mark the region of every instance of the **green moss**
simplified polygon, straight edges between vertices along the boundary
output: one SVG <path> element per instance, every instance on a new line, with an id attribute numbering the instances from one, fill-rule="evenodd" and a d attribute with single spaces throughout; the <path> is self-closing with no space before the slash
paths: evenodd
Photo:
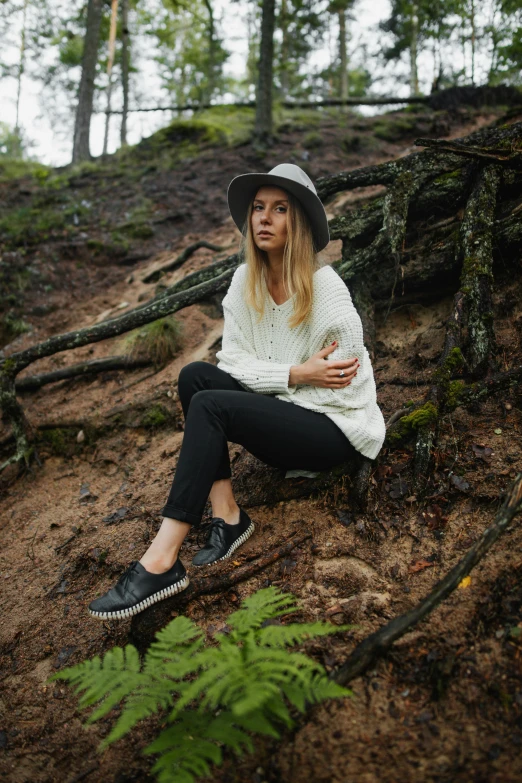
<path id="1" fill-rule="evenodd" d="M 311 131 L 303 137 L 303 146 L 307 149 L 312 149 L 320 147 L 323 145 L 323 137 L 319 132 L 315 131 Z"/>
<path id="2" fill-rule="evenodd" d="M 63 430 L 58 428 L 54 429 L 46 430 L 41 433 L 39 440 L 42 444 L 47 446 L 52 453 L 58 456 L 62 456 L 66 454 L 68 450 L 67 445 L 67 440 Z"/>
<path id="3" fill-rule="evenodd" d="M 0 343 L 4 345 L 14 339 L 18 336 L 31 330 L 31 328 L 29 324 L 21 318 L 18 318 L 7 312 L 0 321 Z"/>
<path id="4" fill-rule="evenodd" d="M 113 243 L 107 243 L 94 239 L 88 239 L 87 244 L 88 248 L 93 251 L 93 255 L 97 257 L 118 258 L 126 255 L 129 250 L 129 242 L 117 232 L 112 232 Z"/>
<path id="5" fill-rule="evenodd" d="M 377 120 L 373 126 L 373 132 L 376 137 L 389 142 L 397 141 L 414 132 L 416 125 L 416 117 L 406 117 L 386 118 L 382 117 Z"/>
<path id="6" fill-rule="evenodd" d="M 142 418 L 141 423 L 143 426 L 149 429 L 155 429 L 165 424 L 168 417 L 167 411 L 159 404 L 154 404 L 149 410 L 145 412 Z"/>
<path id="7" fill-rule="evenodd" d="M 47 238 L 49 234 L 63 229 L 65 224 L 64 214 L 52 206 L 40 207 L 36 204 L 6 212 L 0 220 L 0 233 L 9 247 L 13 247 L 22 244 L 26 245 L 37 243 Z"/>
<path id="8" fill-rule="evenodd" d="M 490 260 L 487 254 L 483 254 L 478 251 L 475 255 L 465 256 L 463 260 L 462 269 L 462 280 L 465 281 L 473 281 L 477 275 L 482 275 L 493 279 Z M 469 293 L 472 286 L 471 282 L 469 284 L 464 286 L 466 289 L 465 293 Z"/>
<path id="9" fill-rule="evenodd" d="M 438 410 L 436 406 L 431 402 L 427 403 L 411 413 L 401 418 L 396 428 L 388 434 L 388 441 L 395 444 L 408 438 L 421 428 L 428 426 L 437 420 Z"/>
<path id="10" fill-rule="evenodd" d="M 434 179 L 434 184 L 444 184 L 450 180 L 459 178 L 462 174 L 462 169 L 456 169 L 456 170 L 444 173 L 440 175 Z"/>
<path id="11" fill-rule="evenodd" d="M 173 316 L 159 319 L 129 333 L 121 342 L 121 349 L 123 353 L 133 359 L 147 359 L 157 366 L 163 366 L 177 355 L 182 345 L 183 325 Z"/>
<path id="12" fill-rule="evenodd" d="M 2 362 L 1 367 L 1 371 L 5 374 L 7 375 L 14 371 L 16 365 L 15 360 L 11 358 L 7 358 Z"/>
<path id="13" fill-rule="evenodd" d="M 455 409 L 459 406 L 462 393 L 466 386 L 465 382 L 461 380 L 456 380 L 449 383 L 446 396 L 445 405 L 446 410 L 451 411 Z"/>
<path id="14" fill-rule="evenodd" d="M 0 182 L 6 182 L 19 179 L 26 177 L 33 178 L 37 181 L 43 182 L 50 174 L 52 170 L 48 167 L 36 162 L 23 160 L 4 158 L 0 158 Z"/>
<path id="15" fill-rule="evenodd" d="M 119 228 L 132 238 L 141 239 L 146 239 L 151 237 L 154 235 L 154 231 L 151 225 L 146 222 L 139 222 L 133 223 L 129 222 L 129 223 L 124 224 Z"/>

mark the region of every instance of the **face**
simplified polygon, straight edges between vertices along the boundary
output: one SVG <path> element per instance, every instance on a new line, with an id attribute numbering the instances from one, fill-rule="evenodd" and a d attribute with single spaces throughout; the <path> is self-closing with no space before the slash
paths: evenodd
<path id="1" fill-rule="evenodd" d="M 289 203 L 287 193 L 281 188 L 272 185 L 260 187 L 254 198 L 251 225 L 255 243 L 261 249 L 271 253 L 284 250 L 287 237 L 287 216 Z"/>

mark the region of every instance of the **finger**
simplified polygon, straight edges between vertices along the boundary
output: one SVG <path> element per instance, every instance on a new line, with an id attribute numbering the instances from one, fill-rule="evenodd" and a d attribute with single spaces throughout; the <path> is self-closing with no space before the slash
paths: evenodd
<path id="1" fill-rule="evenodd" d="M 356 357 L 346 359 L 338 359 L 330 361 L 330 366 L 334 369 L 338 368 L 339 369 L 345 369 L 353 367 L 359 367 L 360 365 L 359 359 Z"/>
<path id="2" fill-rule="evenodd" d="M 337 344 L 332 344 L 328 346 L 327 346 L 319 351 L 318 353 L 324 355 L 329 353 L 335 350 L 337 346 Z"/>

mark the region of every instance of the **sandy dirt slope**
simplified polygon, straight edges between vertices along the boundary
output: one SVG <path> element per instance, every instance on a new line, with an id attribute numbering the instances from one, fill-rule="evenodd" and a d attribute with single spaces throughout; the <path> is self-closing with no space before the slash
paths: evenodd
<path id="1" fill-rule="evenodd" d="M 2 548 L 0 557 L 2 693 L 0 697 L 0 776 L 11 783 L 147 781 L 151 764 L 139 752 L 154 736 L 155 722 L 149 721 L 100 756 L 95 749 L 112 724 L 112 717 L 84 730 L 74 697 L 66 685 L 46 682 L 51 672 L 127 642 L 129 622 L 99 622 L 87 615 L 86 604 L 111 586 L 128 562 L 140 557 L 157 528 L 183 437 L 183 423 L 175 386 L 180 369 L 194 359 L 214 362 L 223 324 L 219 314 L 197 304 L 177 314 L 185 329 L 182 352 L 161 371 L 139 370 L 56 384 L 23 398 L 31 421 L 77 421 L 72 438 L 94 418 L 110 420 L 134 407 L 163 404 L 170 415 L 159 428 L 141 426 L 140 416 L 60 455 L 51 444 L 41 449 L 42 464 L 15 481 L 4 480 L 1 501 Z M 219 781 L 407 783 L 425 782 L 500 783 L 522 780 L 522 652 L 521 629 L 522 583 L 522 527 L 516 522 L 472 574 L 470 586 L 457 590 L 429 619 L 401 640 L 390 654 L 353 683 L 354 698 L 313 708 L 306 723 L 277 743 L 259 741 L 256 754 L 237 763 L 229 758 L 212 779 Z M 515 389 L 484 402 L 474 412 L 458 409 L 445 422 L 436 454 L 436 479 L 444 489 L 420 503 L 411 488 L 411 449 L 383 452 L 375 476 L 375 501 L 367 517 L 338 514 L 348 508 L 348 497 L 304 499 L 247 508 L 256 523 L 256 532 L 231 562 L 215 566 L 216 573 L 237 567 L 245 558 L 282 543 L 291 532 L 306 523 L 314 535 L 289 556 L 228 593 L 195 600 L 185 612 L 213 635 L 245 595 L 272 583 L 296 594 L 302 606 L 302 620 L 325 619 L 356 624 L 350 632 L 303 646 L 331 671 L 361 639 L 388 619 L 411 608 L 457 562 L 494 517 L 502 491 L 522 467 L 520 396 Z M 378 324 L 378 352 L 374 365 L 380 403 L 386 419 L 408 399 L 421 399 L 442 344 L 449 299 L 400 309 Z M 64 329 L 91 324 L 125 302 L 129 309 L 154 288 L 141 282 L 144 274 L 199 237 L 225 245 L 236 243 L 238 233 L 224 213 L 221 225 L 204 232 L 188 232 L 169 249 L 128 271 L 117 270 L 109 287 L 102 283 L 72 301 L 63 296 L 61 309 L 38 320 L 38 332 L 19 338 L 18 347 Z M 497 279 L 495 305 L 502 369 L 520 364 L 522 353 L 520 323 L 521 282 L 507 277 Z M 118 352 L 116 339 L 47 359 L 29 368 L 30 373 Z M 167 284 L 210 262 L 210 252 L 201 250 L 166 279 Z M 198 546 L 197 535 L 189 536 L 181 556 L 187 566 Z M 328 206 L 331 215 L 357 196 L 351 193 Z M 336 260 L 340 245 L 332 242 L 324 258 Z M 460 477 L 456 485 L 444 481 L 451 469 Z M 406 387 L 393 382 L 399 377 L 416 383 Z M 230 444 L 231 457 L 241 448 Z"/>

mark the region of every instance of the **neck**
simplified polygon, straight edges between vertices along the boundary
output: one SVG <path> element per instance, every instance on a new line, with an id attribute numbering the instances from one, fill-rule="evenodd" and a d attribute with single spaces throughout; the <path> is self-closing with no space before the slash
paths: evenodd
<path id="1" fill-rule="evenodd" d="M 275 253 L 267 253 L 268 259 L 267 270 L 269 279 L 273 284 L 277 284 L 281 282 L 283 277 L 283 251 Z"/>

